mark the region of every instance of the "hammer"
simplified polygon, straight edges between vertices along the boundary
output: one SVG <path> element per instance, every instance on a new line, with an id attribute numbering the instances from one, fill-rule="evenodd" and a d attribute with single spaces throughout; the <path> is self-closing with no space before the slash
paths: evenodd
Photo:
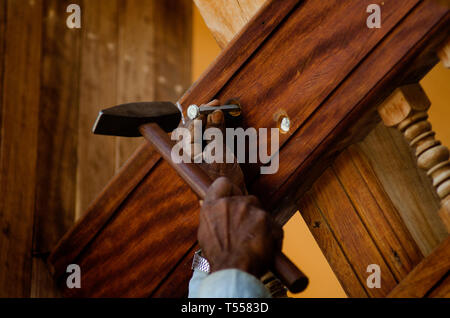
<path id="1" fill-rule="evenodd" d="M 206 193 L 212 182 L 211 178 L 197 165 L 188 163 L 174 163 L 171 158 L 171 151 L 174 143 L 167 134 L 177 128 L 182 118 L 181 110 L 174 104 L 170 102 L 141 102 L 120 105 L 102 110 L 99 114 L 93 128 L 94 134 L 110 135 L 128 137 L 136 137 L 143 136 L 178 173 L 198 196 L 201 200 L 205 198 Z M 308 278 L 298 269 L 294 263 L 281 252 L 277 252 L 271 270 L 291 292 L 296 293 L 303 291 L 308 285 Z M 239 105 L 235 104 L 217 106 L 192 106 L 190 115 L 188 110 L 188 114 L 191 119 L 200 114 L 206 114 L 216 110 L 222 110 L 226 115 L 240 116 L 241 110 Z"/>

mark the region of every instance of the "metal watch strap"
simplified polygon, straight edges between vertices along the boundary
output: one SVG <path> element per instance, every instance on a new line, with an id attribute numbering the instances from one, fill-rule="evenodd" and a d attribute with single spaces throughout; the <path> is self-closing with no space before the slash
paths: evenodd
<path id="1" fill-rule="evenodd" d="M 206 258 L 203 257 L 199 254 L 201 254 L 201 250 L 197 250 L 199 251 L 196 251 L 193 258 L 192 269 L 192 270 L 196 270 L 194 269 L 207 273 L 211 272 L 210 271 L 210 265 Z"/>

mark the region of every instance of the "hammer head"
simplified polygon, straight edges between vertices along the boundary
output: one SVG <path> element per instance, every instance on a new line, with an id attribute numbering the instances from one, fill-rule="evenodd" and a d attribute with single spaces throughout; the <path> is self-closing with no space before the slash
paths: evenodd
<path id="1" fill-rule="evenodd" d="M 181 119 L 181 113 L 175 104 L 168 102 L 142 102 L 138 103 L 133 103 L 125 104 L 105 109 L 100 111 L 92 131 L 96 134 L 130 137 L 137 137 L 142 136 L 138 129 L 141 125 L 149 123 L 157 123 L 164 131 L 169 132 L 173 131 L 178 125 Z"/>

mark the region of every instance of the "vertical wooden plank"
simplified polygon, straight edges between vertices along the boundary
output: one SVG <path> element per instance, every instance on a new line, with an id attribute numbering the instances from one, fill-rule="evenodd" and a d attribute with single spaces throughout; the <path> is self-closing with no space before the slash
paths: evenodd
<path id="1" fill-rule="evenodd" d="M 132 102 L 147 101 L 154 100 L 155 92 L 155 49 L 154 32 L 155 34 L 154 7 L 156 2 L 151 0 L 131 0 L 120 2 L 119 21 L 118 56 L 117 100 L 117 104 Z M 115 168 L 116 172 L 132 154 L 143 141 L 143 138 L 126 138 L 118 137 L 116 145 L 116 159 Z"/>
<path id="2" fill-rule="evenodd" d="M 32 297 L 45 297 L 57 295 L 54 284 L 45 265 L 45 257 L 74 222 L 75 212 L 75 200 L 77 157 L 78 112 L 80 52 L 81 29 L 69 29 L 66 25 L 66 7 L 73 2 L 69 0 L 45 0 L 43 11 L 43 28 L 41 70 L 41 91 L 38 136 L 38 153 L 36 171 L 37 175 L 36 186 L 36 205 L 34 221 Z"/>
<path id="3" fill-rule="evenodd" d="M 41 30 L 42 22 L 42 1 L 17 1 L 11 0 L 7 2 L 3 89 L 2 104 L 2 122 L 1 129 L 2 141 L 0 155 L 0 268 L 0 297 L 26 297 L 30 295 L 33 218 L 35 203 L 35 194 L 38 122 L 40 77 Z"/>
<path id="4" fill-rule="evenodd" d="M 368 159 L 384 189 L 402 218 L 409 231 L 422 252 L 426 257 L 447 235 L 447 231 L 438 215 L 439 201 L 428 177 L 417 167 L 415 159 L 403 137 L 398 131 L 384 127 L 384 125 L 380 124 L 357 146 Z"/>
<path id="5" fill-rule="evenodd" d="M 364 287 L 364 282 L 360 280 L 329 226 L 324 218 L 316 206 L 314 201 L 312 198 L 310 193 L 307 193 L 297 202 L 299 210 L 307 225 L 321 249 L 337 277 L 343 288 L 349 297 L 367 297 L 368 295 Z"/>
<path id="6" fill-rule="evenodd" d="M 115 137 L 92 135 L 91 130 L 99 110 L 116 104 L 117 79 L 117 57 L 118 19 L 118 0 L 105 1 L 99 0 L 84 0 L 82 8 L 82 51 L 81 55 L 82 63 L 80 81 L 80 94 L 78 134 L 78 161 L 76 199 L 76 218 L 80 217 L 95 197 L 113 176 L 115 169 Z"/>
<path id="7" fill-rule="evenodd" d="M 381 187 L 372 179 L 372 189 L 367 185 L 360 172 L 356 166 L 354 160 L 358 159 L 354 153 L 347 149 L 337 157 L 332 167 L 345 190 L 354 207 L 384 258 L 398 281 L 405 277 L 422 258 L 422 256 L 415 243 L 400 220 L 396 218 L 398 212 L 391 206 L 383 206 L 389 210 L 383 210 L 378 202 L 372 192 L 381 192 Z M 374 179 L 377 177 L 373 174 L 366 174 L 367 178 Z M 411 245 L 416 247 L 414 249 L 406 248 Z"/>
<path id="8" fill-rule="evenodd" d="M 354 208 L 345 191 L 332 169 L 327 169 L 315 183 L 312 188 L 312 197 L 321 213 L 326 220 L 340 245 L 359 278 L 364 285 L 369 296 L 374 297 L 383 297 L 398 284 L 390 269 Z M 379 265 L 381 272 L 381 288 L 368 288 L 365 284 L 368 276 L 367 267 L 372 264 Z"/>
<path id="9" fill-rule="evenodd" d="M 81 31 L 77 29 L 69 29 L 66 25 L 66 7 L 72 2 L 69 0 L 44 0 L 44 29 L 42 42 L 41 91 L 41 106 L 39 114 L 39 120 L 36 201 L 36 209 L 34 233 L 34 253 L 48 253 L 73 223 L 74 218 L 76 179 L 78 115 L 78 85 L 80 61 L 80 43 Z"/>
<path id="10" fill-rule="evenodd" d="M 191 57 L 192 35 L 192 1 L 164 0 L 166 1 L 155 1 L 155 7 L 154 14 L 156 29 L 155 39 L 156 65 L 155 69 L 157 82 L 157 86 L 155 92 L 155 100 L 162 100 L 177 101 L 188 88 L 191 82 Z"/>
<path id="11" fill-rule="evenodd" d="M 4 52 L 6 41 L 5 42 L 6 26 L 7 1 L 2 1 L 0 4 L 0 130 L 1 132 L 2 116 L 2 111 L 3 93 L 3 89 L 4 57 Z M 1 150 L 2 136 L 0 133 L 0 152 Z"/>

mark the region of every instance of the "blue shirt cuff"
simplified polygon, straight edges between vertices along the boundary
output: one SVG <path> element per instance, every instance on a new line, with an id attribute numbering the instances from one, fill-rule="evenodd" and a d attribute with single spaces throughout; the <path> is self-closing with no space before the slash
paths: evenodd
<path id="1" fill-rule="evenodd" d="M 269 298 L 272 296 L 261 281 L 254 276 L 241 270 L 235 269 L 227 269 L 215 272 L 209 275 L 201 271 L 195 270 L 189 284 L 189 298 Z"/>

